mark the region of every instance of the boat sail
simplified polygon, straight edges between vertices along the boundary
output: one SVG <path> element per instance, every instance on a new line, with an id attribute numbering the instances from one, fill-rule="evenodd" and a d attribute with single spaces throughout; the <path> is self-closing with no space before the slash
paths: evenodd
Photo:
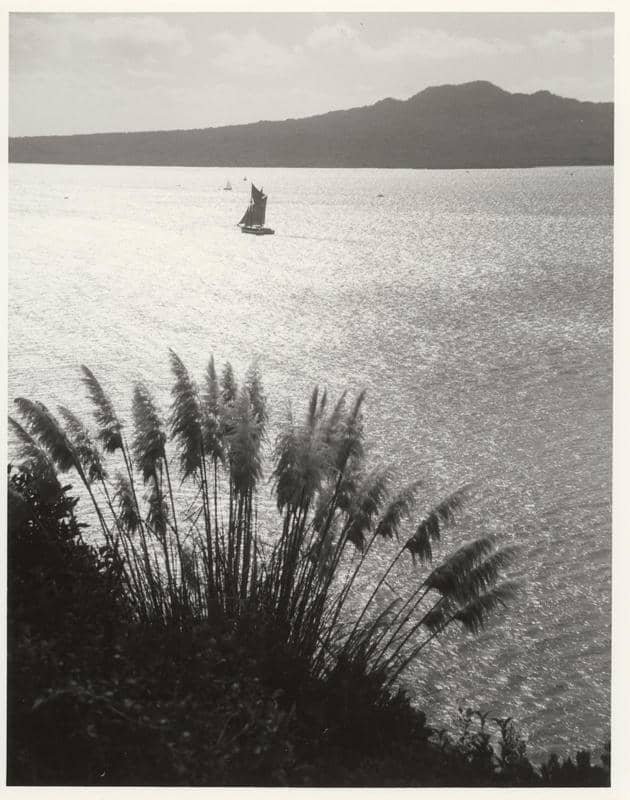
<path id="1" fill-rule="evenodd" d="M 229 180 L 228 180 L 224 188 L 224 191 L 231 191 L 232 189 L 232 187 Z"/>
<path id="2" fill-rule="evenodd" d="M 274 234 L 274 230 L 265 226 L 265 220 L 267 196 L 261 189 L 257 189 L 252 182 L 251 191 L 251 197 L 249 205 L 242 218 L 238 224 L 241 228 L 242 232 L 257 235 Z"/>

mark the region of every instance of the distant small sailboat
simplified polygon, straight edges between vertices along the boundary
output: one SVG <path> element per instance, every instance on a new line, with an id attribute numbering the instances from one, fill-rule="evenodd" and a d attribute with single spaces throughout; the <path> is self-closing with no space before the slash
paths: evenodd
<path id="1" fill-rule="evenodd" d="M 247 182 L 245 181 L 247 181 L 247 177 L 245 175 L 243 178 L 243 181 Z"/>
<path id="2" fill-rule="evenodd" d="M 224 191 L 232 191 L 232 187 L 229 180 L 228 180 L 224 188 Z"/>
<path id="3" fill-rule="evenodd" d="M 243 233 L 249 233 L 255 235 L 265 235 L 274 234 L 274 230 L 265 226 L 265 220 L 267 196 L 252 183 L 251 190 L 251 197 L 249 205 L 238 225 Z"/>

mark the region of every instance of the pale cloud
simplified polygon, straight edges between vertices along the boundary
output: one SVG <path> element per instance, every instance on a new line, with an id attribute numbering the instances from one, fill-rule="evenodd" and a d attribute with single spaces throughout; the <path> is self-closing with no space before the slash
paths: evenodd
<path id="1" fill-rule="evenodd" d="M 304 44 L 282 45 L 271 41 L 254 30 L 238 34 L 224 32 L 211 35 L 208 44 L 212 54 L 211 63 L 223 72 L 238 75 L 262 75 L 281 74 L 289 70 L 312 70 L 325 65 L 325 59 L 334 57 L 343 61 L 353 60 L 354 64 L 385 65 L 403 65 L 429 60 L 456 59 L 471 56 L 511 55 L 521 53 L 524 45 L 499 39 L 485 39 L 451 34 L 437 29 L 415 28 L 403 33 L 381 46 L 367 43 L 359 30 L 344 22 L 316 27 L 305 39 Z"/>
<path id="2" fill-rule="evenodd" d="M 239 75 L 263 75 L 278 74 L 293 67 L 301 55 L 301 48 L 297 46 L 284 46 L 276 44 L 263 37 L 255 29 L 242 34 L 234 34 L 226 32 L 215 34 L 209 37 L 208 45 L 212 53 L 211 63 L 222 71 Z"/>
<path id="3" fill-rule="evenodd" d="M 519 54 L 524 49 L 522 44 L 496 38 L 488 39 L 452 34 L 439 29 L 413 28 L 405 32 L 383 45 L 377 46 L 366 43 L 357 30 L 346 24 L 323 26 L 313 31 L 308 38 L 307 44 L 311 49 L 332 48 L 344 50 L 365 62 L 389 64 L 408 61 L 456 59 L 468 56 L 482 56 Z"/>
<path id="4" fill-rule="evenodd" d="M 21 71 L 38 68 L 44 62 L 51 69 L 55 64 L 93 62 L 99 59 L 114 60 L 125 63 L 134 62 L 149 62 L 166 57 L 170 58 L 186 56 L 191 50 L 185 32 L 181 27 L 155 15 L 125 15 L 109 14 L 91 15 L 58 13 L 60 14 L 10 14 L 10 57 L 12 69 Z"/>
<path id="5" fill-rule="evenodd" d="M 459 36 L 440 30 L 414 29 L 404 34 L 397 40 L 380 49 L 372 49 L 371 55 L 375 60 L 384 61 L 399 61 L 405 59 L 411 60 L 415 58 L 436 60 L 455 59 L 472 56 L 511 55 L 521 53 L 524 47 L 520 44 L 499 39 L 483 39 L 475 37 Z"/>
<path id="6" fill-rule="evenodd" d="M 350 41 L 358 41 L 359 34 L 354 28 L 343 22 L 337 24 L 321 26 L 312 31 L 307 38 L 306 43 L 307 47 L 316 48 L 332 44 L 346 43 Z"/>
<path id="7" fill-rule="evenodd" d="M 166 81 L 171 78 L 171 73 L 167 71 L 147 68 L 138 68 L 140 69 L 131 68 L 127 70 L 127 75 L 131 78 L 151 82 Z"/>
<path id="8" fill-rule="evenodd" d="M 531 43 L 535 48 L 544 49 L 549 49 L 571 53 L 581 52 L 594 43 L 608 40 L 612 42 L 614 35 L 614 28 L 609 25 L 596 28 L 570 32 L 557 29 L 553 29 L 531 37 Z"/>
<path id="9" fill-rule="evenodd" d="M 80 17 L 76 18 L 70 28 L 71 34 L 94 44 L 105 43 L 109 44 L 142 46 L 148 48 L 174 48 L 180 54 L 189 50 L 185 32 L 180 26 L 167 22 L 164 18 L 151 15 L 136 16 L 132 15 L 105 15 L 97 18 L 85 19 Z"/>

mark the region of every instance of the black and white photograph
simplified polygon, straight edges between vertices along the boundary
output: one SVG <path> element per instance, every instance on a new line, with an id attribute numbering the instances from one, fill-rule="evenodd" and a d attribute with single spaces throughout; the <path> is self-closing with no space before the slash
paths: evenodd
<path id="1" fill-rule="evenodd" d="M 205 787 L 554 789 L 614 786 L 624 758 L 612 732 L 613 236 L 616 15 L 610 11 L 183 11 L 156 6 L 154 11 L 8 11 L 8 222 L 7 283 L 6 787 Z"/>

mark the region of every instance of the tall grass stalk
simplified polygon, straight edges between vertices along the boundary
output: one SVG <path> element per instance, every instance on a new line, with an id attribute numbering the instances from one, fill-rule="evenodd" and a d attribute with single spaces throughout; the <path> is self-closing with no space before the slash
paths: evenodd
<path id="1" fill-rule="evenodd" d="M 15 403 L 22 422 L 9 420 L 23 468 L 47 475 L 54 492 L 58 473 L 75 473 L 91 499 L 103 539 L 119 559 L 136 617 L 181 627 L 195 620 L 217 618 L 236 626 L 253 616 L 271 624 L 276 636 L 309 662 L 314 675 L 327 675 L 349 661 L 376 676 L 388 689 L 431 641 L 455 623 L 475 633 L 514 595 L 514 585 L 500 581 L 513 553 L 508 549 L 497 550 L 492 540 L 483 536 L 465 545 L 432 568 L 433 556 L 469 495 L 469 486 L 458 490 L 415 519 L 422 482 L 417 480 L 396 491 L 391 467 L 371 466 L 366 452 L 363 421 L 364 391 L 350 403 L 345 393 L 332 405 L 325 391 L 313 390 L 302 422 L 289 413 L 269 446 L 267 404 L 258 367 L 249 368 L 240 386 L 229 362 L 219 376 L 210 357 L 201 390 L 176 353 L 169 351 L 173 380 L 169 413 L 164 417 L 149 387 L 139 382 L 133 387 L 131 427 L 121 418 L 97 377 L 85 366 L 81 374 L 93 411 L 94 431 L 66 408 L 60 408 L 61 423 L 42 404 L 19 398 Z M 358 578 L 377 549 L 390 549 L 397 542 L 388 564 L 366 596 L 357 593 Z M 264 465 L 268 465 L 277 514 L 258 512 Z"/>

